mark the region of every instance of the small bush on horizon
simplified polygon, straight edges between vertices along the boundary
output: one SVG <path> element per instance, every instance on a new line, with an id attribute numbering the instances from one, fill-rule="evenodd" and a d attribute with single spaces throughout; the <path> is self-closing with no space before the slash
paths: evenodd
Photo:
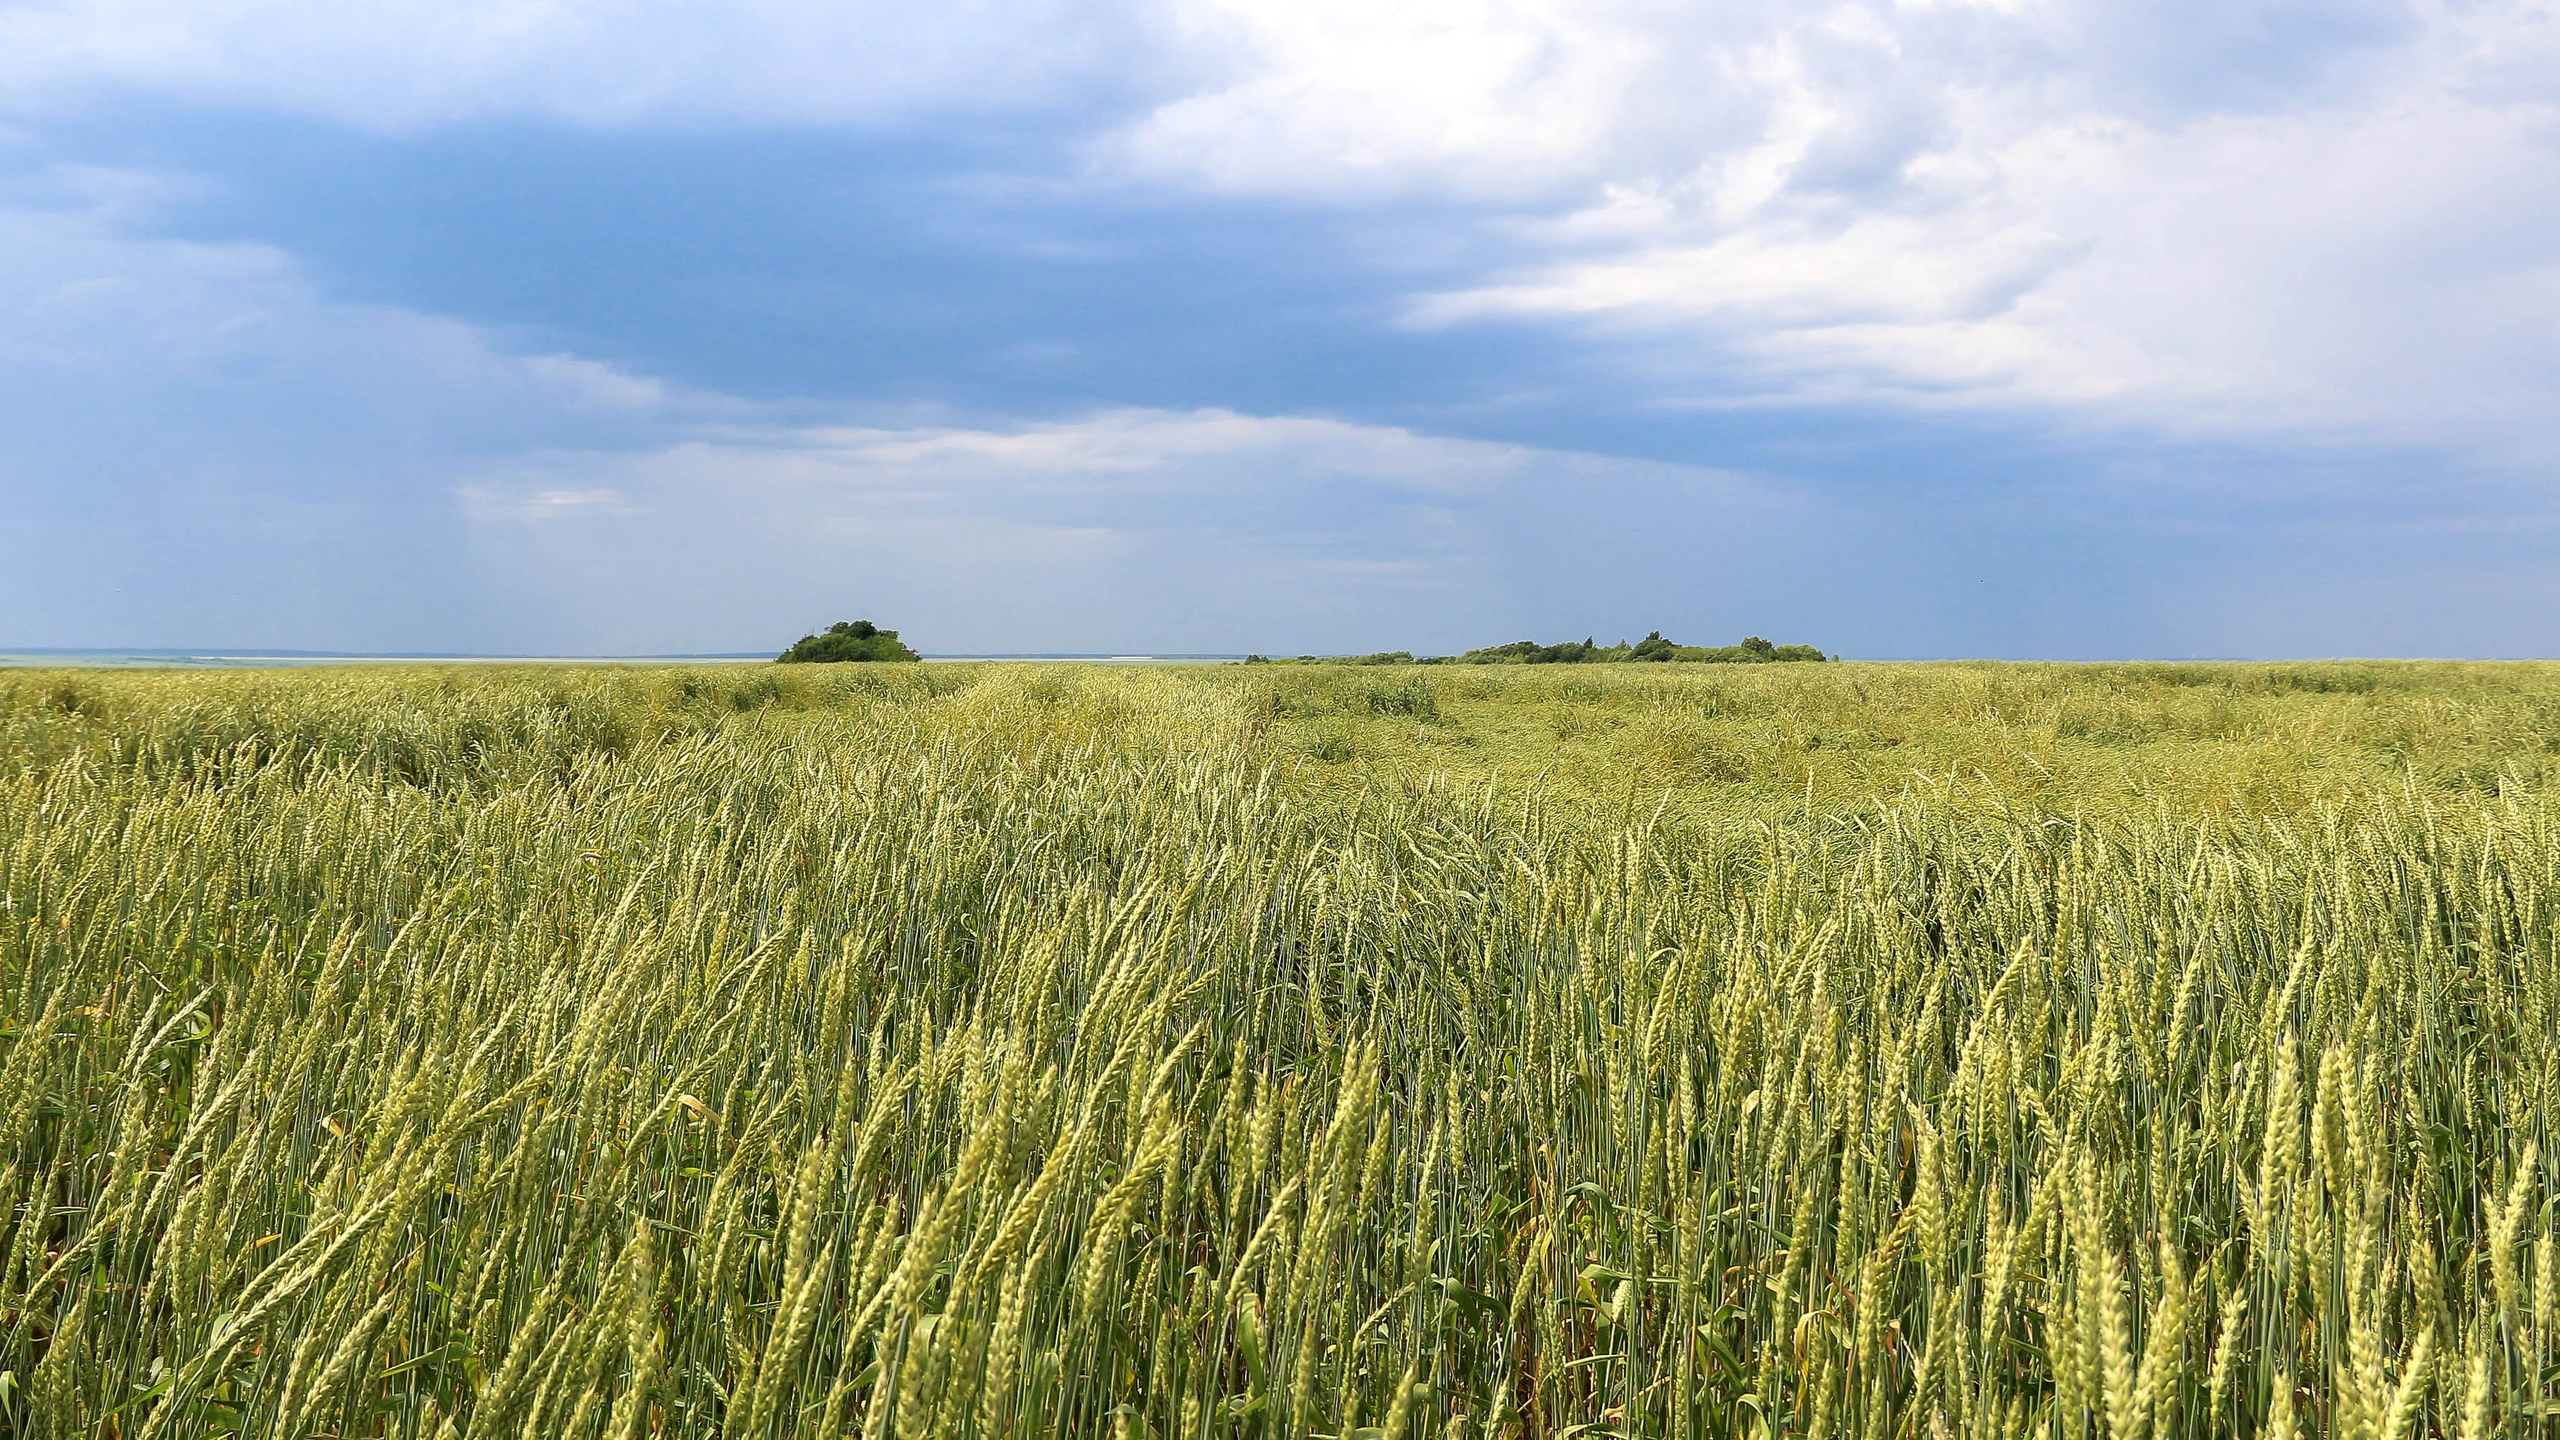
<path id="1" fill-rule="evenodd" d="M 833 663 L 883 661 L 917 661 L 922 657 L 899 641 L 897 631 L 881 629 L 868 620 L 836 623 L 821 634 L 805 636 L 777 658 L 777 663 Z"/>

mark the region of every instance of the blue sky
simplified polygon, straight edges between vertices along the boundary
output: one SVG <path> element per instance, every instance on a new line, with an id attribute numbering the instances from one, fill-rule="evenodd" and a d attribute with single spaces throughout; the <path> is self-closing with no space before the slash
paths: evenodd
<path id="1" fill-rule="evenodd" d="M 56 0 L 0 10 L 0 644 L 622 653 L 774 648 L 837 617 L 893 623 L 930 652 L 1442 650 L 1518 637 L 1771 635 L 1867 657 L 2560 654 L 2560 14 L 2547 3 L 2076 3 L 2072 0 L 1654 4 L 1599 0 L 1091 0 L 1083 5 L 481 0 L 336 6 L 289 0 Z"/>

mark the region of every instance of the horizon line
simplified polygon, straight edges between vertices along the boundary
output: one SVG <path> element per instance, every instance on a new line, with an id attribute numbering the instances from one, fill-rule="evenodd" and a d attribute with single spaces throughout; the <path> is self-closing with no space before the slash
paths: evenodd
<path id="1" fill-rule="evenodd" d="M 772 651 L 601 653 L 509 653 L 422 651 L 353 651 L 247 647 L 20 646 L 0 648 L 0 668 L 36 668 L 23 662 L 42 659 L 223 662 L 296 661 L 348 663 L 542 663 L 774 662 Z M 2125 656 L 2071 659 L 1950 654 L 1923 656 L 1838 657 L 1835 663 L 2124 665 L 2129 664 L 2272 664 L 2425 663 L 2480 664 L 2548 663 L 2553 656 L 2411 656 L 2357 655 L 2257 657 L 2226 655 Z M 1069 661 L 1100 662 L 1237 662 L 1266 652 L 1148 652 L 1134 651 L 1037 651 L 949 652 L 919 655 L 921 662 Z M 1269 658 L 1289 664 L 1359 659 L 1357 654 L 1312 657 L 1271 651 Z"/>

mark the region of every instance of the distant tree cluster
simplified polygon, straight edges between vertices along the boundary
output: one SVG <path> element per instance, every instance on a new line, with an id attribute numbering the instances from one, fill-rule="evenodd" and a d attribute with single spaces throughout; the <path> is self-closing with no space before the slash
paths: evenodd
<path id="1" fill-rule="evenodd" d="M 1711 663 L 1822 662 L 1832 658 L 1817 647 L 1802 644 L 1778 645 L 1758 636 L 1747 636 L 1737 645 L 1718 647 L 1679 646 L 1654 632 L 1631 648 L 1624 658 L 1639 662 L 1689 661 Z"/>
<path id="2" fill-rule="evenodd" d="M 897 631 L 882 629 L 867 620 L 834 623 L 824 633 L 805 636 L 777 658 L 779 663 L 826 663 L 891 661 L 917 661 L 922 657 L 899 641 Z"/>
<path id="3" fill-rule="evenodd" d="M 1294 662 L 1251 654 L 1245 663 L 1314 663 L 1367 665 L 1643 663 L 1681 662 L 1726 663 L 1822 662 L 1832 658 L 1813 645 L 1778 645 L 1754 635 L 1735 645 L 1716 647 L 1682 645 L 1667 639 L 1655 630 L 1640 642 L 1601 646 L 1592 638 L 1549 645 L 1526 639 L 1472 650 L 1456 656 L 1421 657 L 1402 651 L 1336 657 L 1298 656 Z"/>

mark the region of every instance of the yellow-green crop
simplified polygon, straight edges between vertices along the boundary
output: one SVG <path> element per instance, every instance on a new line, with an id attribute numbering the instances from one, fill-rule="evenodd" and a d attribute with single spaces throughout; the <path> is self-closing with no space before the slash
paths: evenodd
<path id="1" fill-rule="evenodd" d="M 1902 669 L 1851 665 L 1621 676 L 1011 668 L 0 675 L 0 1436 L 1263 1436 L 2460 1437 L 2547 1435 L 2560 1339 L 2552 1119 L 2560 1093 L 2560 798 L 2545 791 L 2560 676 L 2537 668 Z"/>

